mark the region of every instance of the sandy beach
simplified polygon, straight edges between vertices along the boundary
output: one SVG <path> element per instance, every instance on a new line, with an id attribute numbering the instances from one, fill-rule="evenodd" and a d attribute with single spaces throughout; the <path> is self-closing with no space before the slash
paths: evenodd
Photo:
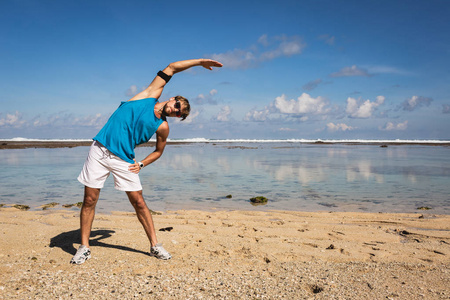
<path id="1" fill-rule="evenodd" d="M 257 211 L 170 211 L 154 217 L 159 240 L 174 257 L 168 261 L 160 261 L 148 255 L 149 245 L 141 226 L 133 213 L 96 214 L 91 239 L 92 259 L 81 265 L 70 265 L 69 261 L 79 245 L 78 230 L 78 211 L 58 208 L 40 211 L 22 211 L 8 206 L 1 208 L 0 299 L 45 299 L 54 298 L 69 299 L 267 299 L 450 299 L 450 216 L 426 213 L 408 214 L 317 212 Z M 173 229 L 160 231 L 169 227 Z"/>

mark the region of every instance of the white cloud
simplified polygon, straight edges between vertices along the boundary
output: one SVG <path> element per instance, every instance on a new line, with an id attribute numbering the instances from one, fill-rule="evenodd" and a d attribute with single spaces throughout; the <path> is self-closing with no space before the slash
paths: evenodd
<path id="1" fill-rule="evenodd" d="M 131 85 L 124 94 L 128 97 L 132 97 L 139 93 L 140 92 L 146 89 L 146 87 L 141 87 L 140 91 L 136 85 Z"/>
<path id="2" fill-rule="evenodd" d="M 323 116 L 329 112 L 331 108 L 328 108 L 328 101 L 321 97 L 313 98 L 308 93 L 304 93 L 296 99 L 287 100 L 286 96 L 283 94 L 275 99 L 274 102 L 267 106 L 261 110 L 253 109 L 246 114 L 243 120 L 246 121 L 262 122 L 271 119 L 271 115 L 280 115 L 278 114 L 291 115 L 302 122 L 308 120 L 310 115 L 321 115 Z"/>
<path id="3" fill-rule="evenodd" d="M 300 38 L 296 36 L 290 37 L 283 36 L 277 38 L 280 42 L 276 47 L 275 49 L 269 50 L 262 53 L 259 58 L 262 61 L 271 60 L 278 57 L 283 56 L 288 56 L 288 57 L 293 55 L 300 54 L 304 46 Z"/>
<path id="4" fill-rule="evenodd" d="M 414 74 L 408 71 L 400 69 L 395 67 L 387 66 L 368 66 L 367 69 L 370 74 L 391 74 L 409 76 L 414 75 Z"/>
<path id="5" fill-rule="evenodd" d="M 180 118 L 176 118 L 175 121 L 177 123 L 185 124 L 189 124 L 193 123 L 194 120 L 200 115 L 200 111 L 198 110 L 191 110 L 190 115 L 184 120 L 182 122 Z"/>
<path id="6" fill-rule="evenodd" d="M 233 69 L 242 69 L 249 68 L 252 64 L 256 62 L 257 58 L 255 56 L 253 52 L 240 49 L 229 50 L 225 53 L 214 54 L 210 55 L 211 59 L 216 60 L 222 63 L 226 67 Z"/>
<path id="7" fill-rule="evenodd" d="M 284 132 L 293 132 L 297 131 L 297 129 L 287 128 L 280 128 L 277 130 Z"/>
<path id="8" fill-rule="evenodd" d="M 355 118 L 367 118 L 371 117 L 376 108 L 384 103 L 385 97 L 383 96 L 378 96 L 375 102 L 371 102 L 370 100 L 367 100 L 360 104 L 359 101 L 353 98 L 349 97 L 347 100 L 347 105 L 346 112 L 350 117 Z"/>
<path id="9" fill-rule="evenodd" d="M 107 122 L 108 116 L 104 116 L 99 113 L 93 115 L 89 115 L 80 117 L 75 116 L 69 113 L 59 112 L 61 113 L 54 114 L 47 117 L 46 119 L 42 120 L 41 116 L 37 116 L 32 122 L 34 127 L 68 127 L 72 126 L 87 127 L 91 127 L 99 129 Z"/>
<path id="10" fill-rule="evenodd" d="M 126 96 L 132 97 L 137 94 L 137 86 L 135 85 L 131 85 L 133 86 L 130 86 L 126 92 Z"/>
<path id="11" fill-rule="evenodd" d="M 238 49 L 230 50 L 224 53 L 216 53 L 207 56 L 223 63 L 225 67 L 236 69 L 245 69 L 257 65 L 257 64 L 265 61 L 272 60 L 279 57 L 296 55 L 300 54 L 305 46 L 300 37 L 296 36 L 278 36 L 270 39 L 266 34 L 259 38 L 256 44 L 252 45 L 247 49 Z"/>
<path id="12" fill-rule="evenodd" d="M 207 94 L 200 94 L 194 99 L 194 103 L 200 105 L 204 104 L 217 105 L 218 101 L 213 97 L 219 92 L 215 89 L 213 89 Z"/>
<path id="13" fill-rule="evenodd" d="M 407 129 L 408 121 L 403 121 L 405 122 L 394 124 L 396 123 L 388 122 L 386 123 L 384 127 L 380 128 L 380 130 L 388 131 L 392 131 L 396 130 L 400 131 L 405 130 Z"/>
<path id="14" fill-rule="evenodd" d="M 369 77 L 373 75 L 369 74 L 367 70 L 360 68 L 355 65 L 354 65 L 350 67 L 345 67 L 339 71 L 334 73 L 330 74 L 331 77 L 343 77 L 358 76 L 362 76 Z"/>
<path id="15" fill-rule="evenodd" d="M 5 127 L 20 128 L 26 125 L 26 121 L 22 119 L 22 114 L 19 112 L 17 111 L 13 114 L 6 114 L 5 118 L 1 118 L 0 121 L 0 127 Z"/>
<path id="16" fill-rule="evenodd" d="M 400 106 L 403 110 L 408 111 L 412 111 L 422 106 L 429 106 L 433 100 L 434 99 L 426 97 L 418 96 L 413 96 L 410 98 L 405 100 Z"/>
<path id="17" fill-rule="evenodd" d="M 102 116 L 102 114 L 98 113 L 94 115 L 89 115 L 82 118 L 74 118 L 72 122 L 71 121 L 72 125 L 83 126 L 88 127 L 92 127 L 100 129 L 106 123 L 107 119 L 106 117 Z"/>
<path id="18" fill-rule="evenodd" d="M 226 106 L 222 107 L 220 112 L 215 116 L 215 120 L 223 122 L 225 122 L 229 121 L 229 117 L 232 111 L 230 107 L 229 106 Z"/>
<path id="19" fill-rule="evenodd" d="M 335 124 L 330 122 L 326 125 L 329 131 L 331 132 L 352 130 L 356 128 L 349 126 L 343 123 Z"/>
<path id="20" fill-rule="evenodd" d="M 270 114 L 270 111 L 267 107 L 262 110 L 252 110 L 248 112 L 247 113 L 244 118 L 244 121 L 253 121 L 257 122 L 266 121 L 268 118 Z"/>
<path id="21" fill-rule="evenodd" d="M 292 99 L 290 100 L 286 100 L 286 96 L 284 94 L 280 96 L 275 99 L 274 105 L 281 113 L 288 114 L 325 114 L 329 112 L 328 103 L 326 100 L 321 97 L 313 98 L 308 93 L 304 93 L 296 100 Z"/>
<path id="22" fill-rule="evenodd" d="M 270 45 L 269 44 L 268 36 L 269 35 L 265 34 L 263 35 L 258 39 L 258 43 L 259 43 L 266 47 Z"/>

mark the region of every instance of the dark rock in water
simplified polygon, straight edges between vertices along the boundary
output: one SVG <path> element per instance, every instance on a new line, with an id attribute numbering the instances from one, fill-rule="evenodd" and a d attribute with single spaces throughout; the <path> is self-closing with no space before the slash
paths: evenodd
<path id="1" fill-rule="evenodd" d="M 12 207 L 22 210 L 29 210 L 30 208 L 31 207 L 27 205 L 23 205 L 17 204 Z"/>
<path id="2" fill-rule="evenodd" d="M 225 197 L 227 198 L 232 198 L 232 195 L 230 194 Z"/>
<path id="3" fill-rule="evenodd" d="M 421 206 L 423 207 L 419 207 L 416 209 L 421 210 L 430 210 L 431 208 L 432 207 Z"/>
<path id="4" fill-rule="evenodd" d="M 253 206 L 254 205 L 262 205 L 267 204 L 268 200 L 267 198 L 262 196 L 257 196 L 259 197 L 254 197 L 250 199 L 250 200 Z"/>
<path id="5" fill-rule="evenodd" d="M 63 204 L 62 207 L 66 208 L 70 208 L 74 206 L 79 207 L 77 208 L 81 208 L 83 204 L 83 202 L 76 202 L 78 203 L 70 204 Z"/>
<path id="6" fill-rule="evenodd" d="M 338 207 L 336 204 L 330 203 L 321 202 L 317 204 L 320 204 L 318 205 L 329 207 L 334 207 L 334 208 Z"/>
<path id="7" fill-rule="evenodd" d="M 70 204 L 63 204 L 62 207 L 66 208 L 70 208 L 74 206 L 75 206 L 79 208 L 81 208 L 83 204 L 83 202 L 76 202 L 78 203 Z"/>
<path id="8" fill-rule="evenodd" d="M 382 145 L 379 147 L 386 148 L 389 146 L 387 145 Z"/>
<path id="9" fill-rule="evenodd" d="M 59 205 L 59 203 L 53 202 L 46 204 L 41 206 L 43 210 L 45 210 L 49 208 L 55 207 L 55 206 Z"/>

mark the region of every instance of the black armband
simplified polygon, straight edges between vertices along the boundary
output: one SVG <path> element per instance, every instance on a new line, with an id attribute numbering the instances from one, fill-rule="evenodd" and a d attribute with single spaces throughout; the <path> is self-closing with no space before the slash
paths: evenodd
<path id="1" fill-rule="evenodd" d="M 168 83 L 172 77 L 173 76 L 170 76 L 166 74 L 162 71 L 160 71 L 156 74 Z"/>

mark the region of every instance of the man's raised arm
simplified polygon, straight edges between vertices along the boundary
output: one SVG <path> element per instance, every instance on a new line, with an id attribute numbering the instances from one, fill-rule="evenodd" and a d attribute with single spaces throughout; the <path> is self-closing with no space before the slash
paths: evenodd
<path id="1" fill-rule="evenodd" d="M 160 74 L 161 70 L 158 74 L 147 88 L 133 97 L 128 101 L 138 100 L 148 98 L 154 98 L 158 99 L 161 95 L 165 85 L 170 79 L 174 74 L 181 72 L 195 66 L 201 66 L 207 69 L 211 70 L 215 67 L 222 67 L 222 64 L 220 62 L 209 59 L 194 59 L 190 60 L 186 60 L 170 63 Z"/>
<path id="2" fill-rule="evenodd" d="M 191 60 L 186 60 L 182 61 L 174 62 L 168 65 L 163 71 L 165 73 L 170 76 L 195 66 L 202 66 L 207 69 L 212 70 L 213 68 L 211 67 L 222 67 L 222 63 L 209 59 L 193 59 Z"/>

